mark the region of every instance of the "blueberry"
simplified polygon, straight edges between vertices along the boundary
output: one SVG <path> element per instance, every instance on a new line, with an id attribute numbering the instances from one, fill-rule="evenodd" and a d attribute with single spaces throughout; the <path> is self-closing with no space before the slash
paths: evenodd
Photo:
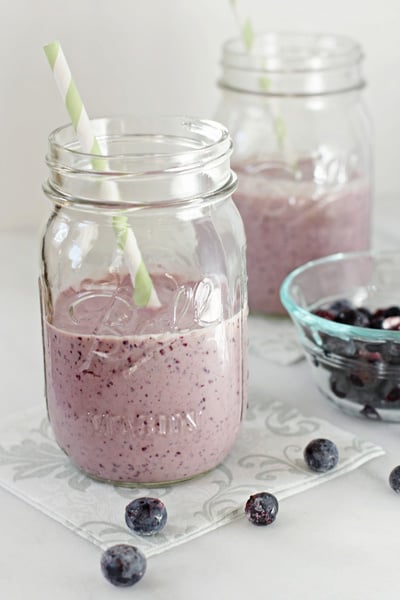
<path id="1" fill-rule="evenodd" d="M 389 307 L 383 311 L 384 313 L 385 318 L 387 317 L 391 317 L 400 316 L 400 307 L 398 306 L 393 306 Z"/>
<path id="2" fill-rule="evenodd" d="M 319 361 L 317 357 L 318 356 L 312 355 L 312 362 L 314 366 L 318 368 L 319 366 Z"/>
<path id="3" fill-rule="evenodd" d="M 304 450 L 304 459 L 311 470 L 318 472 L 325 472 L 331 470 L 337 465 L 339 457 L 337 446 L 331 441 L 327 439 L 320 438 L 312 440 L 308 443 Z"/>
<path id="4" fill-rule="evenodd" d="M 345 398 L 348 393 L 350 388 L 350 384 L 348 379 L 346 375 L 339 371 L 333 373 L 330 377 L 330 387 L 333 393 L 339 398 Z"/>
<path id="5" fill-rule="evenodd" d="M 384 317 L 386 318 L 382 321 L 381 328 L 385 330 L 391 330 L 396 331 L 400 330 L 400 316 L 396 315 L 397 316 L 392 316 Z"/>
<path id="6" fill-rule="evenodd" d="M 363 345 L 362 350 L 366 352 L 367 353 L 376 354 L 380 354 L 383 344 L 382 342 L 375 343 L 371 342 L 367 342 L 363 344 L 362 342 L 359 343 Z"/>
<path id="7" fill-rule="evenodd" d="M 352 308 L 347 308 L 349 309 L 345 309 L 338 312 L 335 319 L 336 322 L 344 324 L 353 325 L 356 317 L 356 310 Z"/>
<path id="8" fill-rule="evenodd" d="M 389 483 L 391 487 L 396 493 L 400 493 L 400 465 L 394 468 L 391 472 L 389 476 Z"/>
<path id="9" fill-rule="evenodd" d="M 329 311 L 334 313 L 337 314 L 342 311 L 354 308 L 352 304 L 349 300 L 345 299 L 339 299 L 331 304 L 328 309 Z"/>
<path id="10" fill-rule="evenodd" d="M 367 403 L 360 411 L 360 414 L 371 420 L 381 420 L 381 417 L 378 412 L 372 405 Z"/>
<path id="11" fill-rule="evenodd" d="M 358 307 L 357 309 L 358 313 L 362 313 L 370 319 L 371 317 L 371 313 L 369 309 L 365 307 Z"/>
<path id="12" fill-rule="evenodd" d="M 140 550 L 133 546 L 125 544 L 117 544 L 105 550 L 101 557 L 101 570 L 105 578 L 115 586 L 124 587 L 132 586 L 142 578 L 146 570 L 146 559 Z"/>
<path id="13" fill-rule="evenodd" d="M 389 364 L 394 365 L 400 365 L 400 345 L 394 342 L 392 343 L 386 343 L 382 349 L 381 353 L 383 361 Z"/>
<path id="14" fill-rule="evenodd" d="M 387 392 L 385 396 L 385 400 L 388 402 L 398 402 L 400 399 L 400 389 L 398 385 L 393 385 Z"/>
<path id="15" fill-rule="evenodd" d="M 370 317 L 370 327 L 377 329 L 395 330 L 399 330 L 400 326 L 400 307 L 396 306 L 392 306 L 385 309 L 377 309 Z"/>
<path id="16" fill-rule="evenodd" d="M 336 316 L 335 321 L 339 323 L 355 326 L 364 327 L 369 327 L 370 323 L 370 319 L 368 311 L 365 309 L 350 309 L 341 310 Z"/>
<path id="17" fill-rule="evenodd" d="M 374 351 L 368 350 L 368 347 L 376 347 L 379 345 L 375 344 L 365 344 L 363 348 L 362 345 L 359 349 L 359 358 L 367 363 L 371 364 L 375 364 L 379 362 L 381 359 L 381 355 L 379 351 Z"/>
<path id="18" fill-rule="evenodd" d="M 316 316 L 329 320 L 334 320 L 335 316 L 336 315 L 332 312 L 328 310 L 320 309 L 318 309 L 312 312 Z"/>
<path id="19" fill-rule="evenodd" d="M 361 368 L 354 371 L 349 374 L 349 380 L 353 388 L 359 389 L 364 388 L 369 389 L 373 388 L 376 383 L 376 374 L 373 368 Z"/>
<path id="20" fill-rule="evenodd" d="M 359 307 L 361 308 L 356 309 L 356 316 L 355 320 L 354 325 L 361 327 L 366 327 L 366 328 L 370 327 L 370 318 L 371 316 L 369 311 L 365 308 Z"/>
<path id="21" fill-rule="evenodd" d="M 381 309 L 378 309 L 371 315 L 370 320 L 370 327 L 376 329 L 380 329 L 382 328 L 382 324 L 385 317 L 385 311 Z"/>
<path id="22" fill-rule="evenodd" d="M 250 496 L 245 505 L 245 512 L 249 521 L 254 524 L 260 526 L 268 525 L 274 522 L 278 512 L 279 506 L 277 498 L 272 494 L 265 492 L 261 492 Z"/>
<path id="23" fill-rule="evenodd" d="M 157 533 L 163 529 L 167 521 L 167 511 L 163 502 L 156 498 L 146 497 L 142 497 L 134 500 L 127 505 L 125 511 L 125 520 L 128 527 L 136 533 L 143 536 L 149 536 Z"/>
<path id="24" fill-rule="evenodd" d="M 377 397 L 386 404 L 391 403 L 398 403 L 400 400 L 400 387 L 399 382 L 397 378 L 394 379 L 387 377 L 379 380 L 377 388 Z"/>
<path id="25" fill-rule="evenodd" d="M 353 340 L 344 340 L 340 338 L 326 334 L 327 335 L 321 335 L 322 341 L 322 346 L 325 354 L 337 354 L 340 356 L 353 358 L 357 355 L 357 349 L 355 344 Z"/>

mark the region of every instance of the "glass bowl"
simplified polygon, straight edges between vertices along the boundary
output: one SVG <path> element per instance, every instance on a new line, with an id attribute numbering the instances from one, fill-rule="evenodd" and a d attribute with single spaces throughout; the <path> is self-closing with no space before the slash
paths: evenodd
<path id="1" fill-rule="evenodd" d="M 313 313 L 316 309 L 325 308 L 340 300 L 348 300 L 356 307 L 366 307 L 370 312 L 400 305 L 400 252 L 365 252 L 337 254 L 306 263 L 289 274 L 283 282 L 280 293 L 282 302 L 295 324 L 316 384 L 322 394 L 346 412 L 377 420 L 400 422 L 400 330 L 388 330 L 357 326 L 326 319 Z"/>

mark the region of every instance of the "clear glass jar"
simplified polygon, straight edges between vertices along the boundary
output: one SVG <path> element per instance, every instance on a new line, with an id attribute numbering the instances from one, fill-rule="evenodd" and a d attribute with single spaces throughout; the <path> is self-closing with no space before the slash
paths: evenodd
<path id="1" fill-rule="evenodd" d="M 238 189 L 234 197 L 244 222 L 247 238 L 247 259 L 249 306 L 252 312 L 275 313 L 284 312 L 279 297 L 279 288 L 285 276 L 296 267 L 310 260 L 336 252 L 368 249 L 370 244 L 370 224 L 372 173 L 371 127 L 361 93 L 364 86 L 361 70 L 362 54 L 360 46 L 352 40 L 341 36 L 279 33 L 267 33 L 255 37 L 251 50 L 247 51 L 241 39 L 229 40 L 223 47 L 221 88 L 222 96 L 216 118 L 227 126 L 234 143 L 232 166 L 238 176 Z"/>
<path id="2" fill-rule="evenodd" d="M 94 119 L 93 126 L 105 158 L 82 153 L 71 125 L 50 134 L 47 161 L 50 173 L 43 190 L 53 204 L 43 237 L 40 281 L 48 414 L 57 442 L 77 467 L 94 478 L 122 484 L 157 484 L 186 479 L 210 470 L 224 459 L 236 439 L 245 408 L 247 387 L 246 340 L 247 297 L 245 263 L 245 239 L 242 220 L 231 198 L 237 179 L 230 169 L 231 140 L 225 128 L 215 122 L 186 118 L 121 118 Z M 153 288 L 151 299 L 142 297 L 148 271 Z"/>

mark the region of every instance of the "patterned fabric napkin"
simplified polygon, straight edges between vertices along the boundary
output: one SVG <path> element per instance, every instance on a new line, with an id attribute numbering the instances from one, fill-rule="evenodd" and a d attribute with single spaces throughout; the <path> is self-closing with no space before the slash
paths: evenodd
<path id="1" fill-rule="evenodd" d="M 374 444 L 356 439 L 354 435 L 316 418 L 308 417 L 278 401 L 258 401 L 251 404 L 239 439 L 229 457 L 218 467 L 206 475 L 191 481 L 161 488 L 124 488 L 96 482 L 76 470 L 54 441 L 43 406 L 3 421 L 0 433 L 0 485 L 85 538 L 103 548 L 116 543 L 130 543 L 138 546 L 149 556 L 159 553 L 239 518 L 244 518 L 244 504 L 250 494 L 262 491 L 272 492 L 280 499 L 305 490 L 355 469 L 367 461 L 384 453 L 382 449 Z M 127 529 L 124 519 L 125 505 L 136 497 L 145 495 L 158 497 L 165 502 L 168 512 L 168 521 L 164 530 L 154 537 L 140 538 Z M 338 445 L 340 456 L 339 464 L 334 470 L 325 474 L 317 474 L 310 471 L 303 461 L 303 450 L 308 441 L 316 437 L 328 437 Z"/>

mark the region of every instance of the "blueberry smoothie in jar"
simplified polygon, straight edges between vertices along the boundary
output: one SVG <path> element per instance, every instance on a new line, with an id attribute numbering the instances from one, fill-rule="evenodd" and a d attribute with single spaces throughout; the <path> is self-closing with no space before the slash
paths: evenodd
<path id="1" fill-rule="evenodd" d="M 295 268 L 311 260 L 334 253 L 368 249 L 370 244 L 370 219 L 371 191 L 369 181 L 356 176 L 341 186 L 331 190 L 317 190 L 313 181 L 303 172 L 300 182 L 288 176 L 285 169 L 278 169 L 276 165 L 250 163 L 234 165 L 239 181 L 239 189 L 234 195 L 234 200 L 242 216 L 247 236 L 247 260 L 249 304 L 253 312 L 281 313 L 283 309 L 279 297 L 279 289 L 284 278 Z"/>
<path id="2" fill-rule="evenodd" d="M 216 116 L 227 126 L 234 142 L 233 167 L 238 177 L 238 188 L 234 200 L 243 218 L 247 240 L 248 293 L 250 310 L 255 313 L 284 314 L 285 310 L 280 301 L 279 290 L 284 278 L 295 268 L 306 262 L 337 252 L 368 250 L 370 243 L 372 184 L 372 150 L 370 124 L 361 93 L 364 83 L 361 71 L 362 51 L 358 43 L 343 36 L 329 35 L 281 33 L 266 33 L 255 36 L 249 49 L 241 39 L 229 40 L 223 47 L 221 87 L 223 95 Z"/>
<path id="3" fill-rule="evenodd" d="M 239 213 L 231 198 L 237 181 L 230 167 L 231 140 L 226 129 L 217 123 L 184 117 L 146 118 L 122 117 L 92 121 L 105 158 L 95 163 L 95 157 L 81 152 L 71 125 L 51 133 L 47 160 L 51 173 L 43 189 L 54 205 L 42 239 L 40 285 L 48 417 L 57 443 L 79 469 L 94 478 L 120 485 L 161 484 L 188 479 L 209 471 L 224 460 L 238 436 L 247 401 L 247 358 L 246 331 L 247 306 L 244 227 Z"/>
<path id="4" fill-rule="evenodd" d="M 68 289 L 57 298 L 52 323 L 45 324 L 45 337 L 47 396 L 49 418 L 59 444 L 79 468 L 97 478 L 113 481 L 162 482 L 181 480 L 207 471 L 220 463 L 230 450 L 238 433 L 244 410 L 242 342 L 244 315 L 239 312 L 230 319 L 202 326 L 192 304 L 181 315 L 176 312 L 177 299 L 184 289 L 202 295 L 206 282 L 179 282 L 174 278 L 154 280 L 162 306 L 158 309 L 135 310 L 130 304 L 132 288 L 128 277 L 120 281 L 85 282 L 78 290 Z M 222 300 L 214 287 L 212 303 L 216 305 Z"/>

